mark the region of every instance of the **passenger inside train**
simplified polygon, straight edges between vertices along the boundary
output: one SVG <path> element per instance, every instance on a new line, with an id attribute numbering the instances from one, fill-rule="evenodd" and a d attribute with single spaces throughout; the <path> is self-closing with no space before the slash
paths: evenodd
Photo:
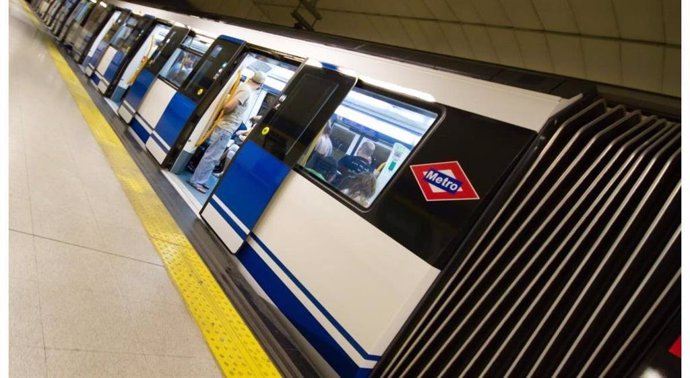
<path id="1" fill-rule="evenodd" d="M 324 127 L 319 137 L 302 164 L 307 172 L 348 197 L 361 207 L 368 208 L 395 173 L 414 147 L 418 143 L 437 117 L 434 112 L 356 87 L 346 98 L 342 104 Z"/>
<path id="2" fill-rule="evenodd" d="M 175 172 L 179 181 L 187 192 L 195 199 L 199 207 L 206 201 L 224 171 L 227 167 L 246 136 L 261 117 L 273 106 L 286 84 L 294 74 L 298 67 L 293 64 L 273 58 L 258 52 L 248 52 L 241 60 L 230 79 L 230 85 L 226 92 L 220 95 L 226 97 L 230 95 L 239 74 L 239 81 L 244 83 L 251 79 L 257 72 L 261 72 L 264 77 L 260 87 L 248 98 L 242 114 L 238 116 L 239 126 L 234 129 L 215 161 L 213 172 L 205 182 L 192 181 L 192 177 L 207 150 L 215 140 L 213 128 L 218 127 L 217 123 L 221 121 L 222 104 L 219 103 L 211 118 L 212 122 L 207 125 L 197 125 L 190 138 L 195 144 L 188 143 L 186 150 L 192 149 L 193 153 L 186 156 L 182 154 L 181 159 L 187 158 L 190 160 L 184 164 L 185 169 Z M 171 59 L 170 68 L 162 70 L 162 76 L 171 81 L 184 79 L 190 73 L 185 71 L 184 64 L 184 58 L 181 54 L 175 59 Z M 227 103 L 227 99 L 221 102 Z"/>

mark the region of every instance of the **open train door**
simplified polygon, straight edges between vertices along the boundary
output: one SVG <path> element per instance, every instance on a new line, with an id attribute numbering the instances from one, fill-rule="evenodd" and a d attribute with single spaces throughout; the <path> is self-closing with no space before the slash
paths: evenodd
<path id="1" fill-rule="evenodd" d="M 357 82 L 357 78 L 347 74 L 334 67 L 327 67 L 309 62 L 303 65 L 288 84 L 278 102 L 252 131 L 238 152 L 210 198 L 201 211 L 201 215 L 232 253 L 236 253 L 244 242 L 287 175 L 316 137 L 326 122 Z"/>

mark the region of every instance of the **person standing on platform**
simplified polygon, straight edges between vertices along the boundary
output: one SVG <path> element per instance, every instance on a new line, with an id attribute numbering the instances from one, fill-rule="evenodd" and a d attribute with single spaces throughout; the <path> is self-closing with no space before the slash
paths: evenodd
<path id="1" fill-rule="evenodd" d="M 263 72 L 257 71 L 251 78 L 247 80 L 238 87 L 236 93 L 227 101 L 223 107 L 223 115 L 219 121 L 211 137 L 212 141 L 199 162 L 189 183 L 193 188 L 202 193 L 206 193 L 209 188 L 207 183 L 214 169 L 235 132 L 243 122 L 250 103 L 250 99 L 265 81 L 266 77 Z"/>

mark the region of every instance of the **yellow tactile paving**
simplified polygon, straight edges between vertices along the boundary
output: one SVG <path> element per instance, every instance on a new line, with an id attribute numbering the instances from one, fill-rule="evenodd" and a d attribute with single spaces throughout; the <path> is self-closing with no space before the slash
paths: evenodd
<path id="1" fill-rule="evenodd" d="M 178 289 L 223 372 L 226 376 L 277 377 L 279 373 L 270 359 L 227 298 L 193 247 L 167 210 L 134 162 L 106 120 L 92 101 L 76 76 L 50 39 L 45 36 L 42 40 L 92 133 L 104 152 L 120 183 L 152 242 L 162 259 L 171 278 Z M 26 4 L 23 6 L 36 26 L 40 29 L 40 24 Z"/>

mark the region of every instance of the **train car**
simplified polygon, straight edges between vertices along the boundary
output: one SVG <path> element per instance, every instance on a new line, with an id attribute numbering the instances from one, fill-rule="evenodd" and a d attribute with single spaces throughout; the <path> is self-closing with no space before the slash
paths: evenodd
<path id="1" fill-rule="evenodd" d="M 252 49 L 282 55 L 281 61 L 291 63 L 295 73 L 282 86 L 214 189 L 198 200 L 205 204 L 199 214 L 235 256 L 258 291 L 283 314 L 326 373 L 347 376 L 369 372 L 446 263 L 456 241 L 464 237 L 510 169 L 551 115 L 567 104 L 569 99 L 510 87 L 274 35 L 182 16 L 174 20 L 204 29 L 229 33 L 236 39 L 218 40 L 236 50 L 245 49 L 249 58 Z M 160 117 L 145 145 L 157 161 L 175 173 L 183 169 L 197 144 L 212 117 L 199 112 L 196 120 L 186 114 L 171 122 Z M 359 185 L 352 173 L 338 164 L 364 154 L 371 170 Z M 312 152 L 327 123 L 333 149 L 328 159 Z M 224 56 L 223 64 L 240 68 L 241 55 L 235 53 Z M 190 96 L 198 91 L 194 80 L 187 80 L 182 92 Z M 158 108 L 181 109 L 164 100 Z M 438 180 L 441 186 L 423 187 L 425 182 Z M 145 101 L 171 97 L 150 94 Z M 364 184 L 365 192 L 355 188 Z M 223 65 L 214 60 L 214 68 Z"/>
<path id="2" fill-rule="evenodd" d="M 182 72 L 182 59 L 169 58 L 147 90 L 131 121 L 132 129 L 178 189 L 185 192 L 185 171 L 213 126 L 219 108 L 234 85 L 261 71 L 269 77 L 246 116 L 259 116 L 248 135 L 204 195 L 191 205 L 227 249 L 224 259 L 235 261 L 258 293 L 279 312 L 323 376 L 367 376 L 382 360 L 384 376 L 444 374 L 453 368 L 476 374 L 524 371 L 563 372 L 564 366 L 600 367 L 584 353 L 574 353 L 581 338 L 575 334 L 583 323 L 588 334 L 594 333 L 586 319 L 570 319 L 573 312 L 565 308 L 563 318 L 552 317 L 554 304 L 525 305 L 522 299 L 538 285 L 558 292 L 543 275 L 547 266 L 519 260 L 523 251 L 506 250 L 518 238 L 532 242 L 526 223 L 539 232 L 553 219 L 564 219 L 577 230 L 576 218 L 558 216 L 554 190 L 583 193 L 594 207 L 600 201 L 582 181 L 592 168 L 619 162 L 619 154 L 605 160 L 606 143 L 613 141 L 631 150 L 646 148 L 641 162 L 620 181 L 627 200 L 617 191 L 592 221 L 603 224 L 622 211 L 643 225 L 636 215 L 661 204 L 661 212 L 645 215 L 659 241 L 667 236 L 659 219 L 673 219 L 674 211 L 664 211 L 679 198 L 673 188 L 674 172 L 665 168 L 656 176 L 642 167 L 676 167 L 678 159 L 678 128 L 595 100 L 591 85 L 554 93 L 524 88 L 526 75 L 499 71 L 478 78 L 410 61 L 398 61 L 360 51 L 117 1 L 117 5 L 220 35 L 189 72 Z M 521 327 L 536 307 L 549 319 L 551 329 L 562 329 L 566 322 L 579 322 L 574 332 L 535 339 L 528 333 L 507 330 L 505 339 L 497 338 L 494 330 L 506 328 L 509 315 Z M 569 265 L 568 291 L 576 275 L 588 296 L 594 279 L 601 280 L 604 267 L 584 266 L 594 251 L 592 246 L 579 266 Z M 636 129 L 655 134 L 655 138 L 628 144 Z M 473 243 L 483 242 L 495 227 L 498 232 L 482 253 Z M 574 342 L 566 352 L 551 345 L 561 339 Z M 455 291 L 450 284 L 467 289 L 478 305 Z M 643 192 L 650 190 L 668 200 L 650 200 Z M 602 194 L 608 180 L 592 180 Z M 626 223 L 626 243 L 633 244 L 633 233 Z M 574 310 L 582 297 L 569 292 Z M 602 364 L 605 372 L 620 356 L 615 356 Z M 634 177 L 641 177 L 643 188 L 633 190 Z M 597 316 L 604 302 L 586 310 Z M 514 277 L 524 290 L 520 292 L 506 277 Z M 610 211 L 609 201 L 621 205 L 620 212 Z M 524 284 L 527 270 L 539 275 Z M 542 346 L 525 351 L 520 342 Z M 609 236 L 612 248 L 619 248 L 619 239 Z M 674 261 L 653 255 L 671 268 Z M 583 268 L 592 274 L 582 279 L 578 274 Z M 507 317 L 496 318 L 499 304 Z M 533 319 L 539 333 L 547 327 Z M 510 303 L 509 292 L 523 308 Z M 667 300 L 668 313 L 673 314 L 674 304 Z M 581 237 L 597 238 L 588 229 Z M 472 282 L 458 275 L 466 270 Z M 455 351 L 444 347 L 459 342 Z M 647 303 L 637 307 L 652 312 Z M 542 259 L 543 246 L 534 255 Z M 596 159 L 595 147 L 604 154 Z M 506 358 L 495 364 L 500 353 Z"/>
<path id="3" fill-rule="evenodd" d="M 65 47 L 69 49 L 72 57 L 78 64 L 82 64 L 87 55 L 92 47 L 94 41 L 100 34 L 103 30 L 108 28 L 119 16 L 121 11 L 110 5 L 100 1 L 95 5 L 82 26 L 78 26 L 71 28 L 65 39 L 64 43 Z"/>
<path id="4" fill-rule="evenodd" d="M 100 59 L 92 61 L 95 67 L 90 76 L 92 82 L 104 96 L 110 97 L 114 102 L 119 103 L 133 76 L 143 61 L 147 60 L 156 50 L 172 26 L 168 23 L 157 20 L 152 16 L 132 14 L 124 21 L 103 52 Z"/>
<path id="5" fill-rule="evenodd" d="M 92 10 L 93 10 L 96 4 L 88 0 L 80 0 L 73 10 L 56 32 L 56 38 L 60 44 L 64 43 L 66 38 L 70 33 L 71 30 L 83 26 Z"/>

